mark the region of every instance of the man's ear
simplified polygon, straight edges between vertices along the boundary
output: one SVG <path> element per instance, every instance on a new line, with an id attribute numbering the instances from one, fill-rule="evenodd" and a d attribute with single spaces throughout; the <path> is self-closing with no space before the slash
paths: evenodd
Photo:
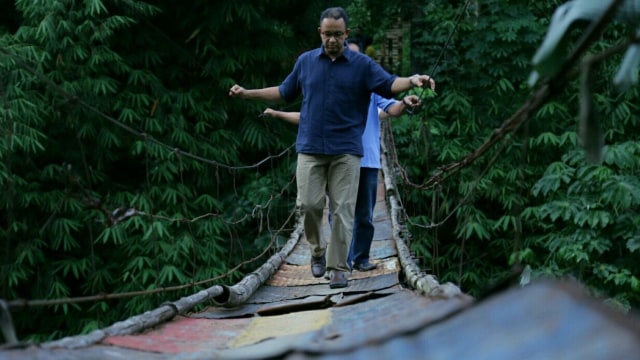
<path id="1" fill-rule="evenodd" d="M 317 29 L 319 35 L 321 35 L 321 29 L 319 26 Z"/>
<path id="2" fill-rule="evenodd" d="M 349 38 L 348 37 L 350 33 L 350 29 L 348 27 L 345 32 L 345 38 Z"/>

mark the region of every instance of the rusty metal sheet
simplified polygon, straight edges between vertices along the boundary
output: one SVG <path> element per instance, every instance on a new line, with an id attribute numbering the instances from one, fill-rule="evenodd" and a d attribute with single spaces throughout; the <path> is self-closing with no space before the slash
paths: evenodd
<path id="1" fill-rule="evenodd" d="M 244 304 L 230 311 L 226 311 L 227 309 L 213 306 L 199 312 L 186 315 L 191 318 L 220 319 L 227 319 L 237 317 L 270 316 L 308 310 L 316 310 L 323 309 L 334 306 L 344 306 L 368 300 L 382 297 L 400 291 L 400 287 L 394 286 L 389 288 L 366 292 L 346 293 L 339 293 L 320 296 L 312 296 L 298 299 L 279 301 L 261 304 Z"/>
<path id="2" fill-rule="evenodd" d="M 398 292 L 390 296 L 332 309 L 332 321 L 319 330 L 294 336 L 278 337 L 236 349 L 210 351 L 195 355 L 208 358 L 245 359 L 281 358 L 286 359 L 417 359 L 468 359 L 481 360 L 546 359 L 587 360 L 633 359 L 640 353 L 640 321 L 637 313 L 625 316 L 610 309 L 575 288 L 542 282 L 519 289 L 513 289 L 481 302 L 473 303 L 466 297 L 433 301 L 410 292 Z"/>
<path id="3" fill-rule="evenodd" d="M 144 351 L 168 353 L 173 354 L 201 352 L 211 348 L 224 348 L 249 326 L 253 320 L 249 318 L 231 319 L 220 320 L 216 319 L 201 319 L 182 317 L 178 317 L 169 322 L 164 324 L 150 331 L 141 334 L 122 336 L 109 336 L 101 342 L 106 345 L 111 345 Z"/>
<path id="4" fill-rule="evenodd" d="M 325 296 L 312 296 L 302 299 L 290 300 L 279 302 L 262 305 L 257 309 L 256 314 L 262 316 L 275 316 L 281 314 L 285 314 L 310 310 L 315 310 L 328 308 L 334 304 L 332 301 L 331 297 Z"/>
<path id="5" fill-rule="evenodd" d="M 192 318 L 222 319 L 234 318 L 249 317 L 253 316 L 257 312 L 261 305 L 257 304 L 243 304 L 236 307 L 229 308 L 223 307 L 210 306 L 198 312 L 186 314 L 185 316 Z"/>
<path id="6" fill-rule="evenodd" d="M 409 291 L 400 291 L 386 297 L 353 304 L 347 307 L 330 308 L 331 321 L 317 330 L 295 336 L 264 338 L 244 347 L 198 354 L 205 358 L 248 359 L 280 358 L 294 351 L 298 356 L 290 357 L 295 359 L 324 358 L 333 354 L 341 354 L 340 358 L 345 359 L 343 352 L 353 348 L 365 348 L 370 344 L 404 333 L 413 331 L 458 311 L 468 305 L 468 300 L 454 299 L 433 301 Z M 406 359 L 422 359 L 417 353 Z M 372 358 L 400 358 L 398 357 L 381 357 L 379 355 Z"/>
<path id="7" fill-rule="evenodd" d="M 472 359 L 476 360 L 547 359 L 588 360 L 633 359 L 640 353 L 640 320 L 636 312 L 623 316 L 583 293 L 579 287 L 565 284 L 538 282 L 523 288 L 511 289 L 480 302 L 470 303 L 468 298 L 441 300 L 431 300 L 409 291 L 397 291 L 386 297 L 351 303 L 347 306 L 315 311 L 309 316 L 296 317 L 293 312 L 288 319 L 278 316 L 264 317 L 255 322 L 255 329 L 248 330 L 249 323 L 230 330 L 225 324 L 229 321 L 203 320 L 218 323 L 216 337 L 225 332 L 229 342 L 223 345 L 210 342 L 213 338 L 201 339 L 207 346 L 191 342 L 189 348 L 178 354 L 171 353 L 161 354 L 154 353 L 165 349 L 160 343 L 146 342 L 153 345 L 153 350 L 138 352 L 120 347 L 98 346 L 77 350 L 37 350 L 17 352 L 5 351 L 0 353 L 1 359 L 129 359 L 258 359 L 270 358 L 295 359 L 427 359 Z M 323 322 L 323 327 L 303 327 L 315 321 Z M 203 327 L 195 326 L 190 331 L 201 331 Z M 230 347 L 235 338 L 239 347 Z"/>
<path id="8" fill-rule="evenodd" d="M 389 295 L 400 290 L 400 287 L 394 286 L 389 288 L 366 292 L 346 293 L 339 293 L 321 296 L 311 296 L 299 299 L 279 301 L 261 304 L 244 304 L 230 311 L 225 308 L 210 306 L 201 312 L 185 315 L 191 318 L 220 319 L 227 319 L 237 317 L 269 316 L 309 310 L 316 310 L 328 308 L 334 306 L 345 306 L 356 303 Z"/>
<path id="9" fill-rule="evenodd" d="M 263 286 L 259 289 L 248 299 L 247 303 L 251 303 L 262 304 L 277 301 L 289 300 L 303 298 L 316 295 L 328 295 L 346 292 L 366 292 L 389 288 L 399 284 L 398 273 L 390 273 L 369 278 L 355 279 L 350 280 L 347 288 L 332 289 L 326 284 L 297 287 Z"/>
<path id="10" fill-rule="evenodd" d="M 305 308 L 314 308 L 318 309 L 326 306 L 327 300 L 327 296 L 311 296 L 300 299 L 296 299 L 257 304 L 251 303 L 246 303 L 231 309 L 227 312 L 227 308 L 221 307 L 211 306 L 197 313 L 188 314 L 188 317 L 195 318 L 220 319 L 239 317 L 251 317 L 263 313 L 278 312 L 278 309 L 290 309 L 289 312 Z"/>

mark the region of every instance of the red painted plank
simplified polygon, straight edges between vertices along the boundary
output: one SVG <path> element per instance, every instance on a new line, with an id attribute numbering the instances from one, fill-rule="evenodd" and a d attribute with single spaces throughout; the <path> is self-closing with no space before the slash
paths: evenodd
<path id="1" fill-rule="evenodd" d="M 251 318 L 217 320 L 219 319 L 194 319 L 180 316 L 161 326 L 141 334 L 124 336 L 110 336 L 101 343 L 145 351 L 176 354 L 197 352 L 214 349 L 222 349 L 251 323 Z"/>

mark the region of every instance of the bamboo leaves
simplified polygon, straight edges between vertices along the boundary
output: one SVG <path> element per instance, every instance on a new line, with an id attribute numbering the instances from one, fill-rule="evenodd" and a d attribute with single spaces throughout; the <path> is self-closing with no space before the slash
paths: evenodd
<path id="1" fill-rule="evenodd" d="M 414 20 L 412 27 L 420 28 L 412 33 L 412 67 L 439 68 L 434 77 L 448 87 L 426 108 L 429 137 L 414 137 L 423 119 L 401 118 L 393 121 L 394 138 L 399 160 L 411 179 L 423 179 L 477 151 L 483 139 L 500 137 L 501 141 L 476 163 L 443 180 L 433 189 L 417 190 L 405 181 L 403 201 L 411 216 L 414 249 L 443 280 L 456 282 L 473 294 L 484 284 L 500 278 L 504 263 L 527 265 L 531 270 L 531 278 L 545 275 L 578 277 L 589 286 L 624 304 L 640 305 L 640 297 L 634 292 L 636 281 L 632 275 L 640 270 L 634 257 L 638 250 L 637 236 L 640 216 L 638 201 L 638 124 L 637 105 L 638 89 L 631 87 L 622 95 L 609 83 L 618 69 L 617 58 L 597 63 L 582 87 L 575 81 L 547 84 L 558 91 L 517 131 L 508 135 L 495 133 L 495 128 L 527 99 L 527 76 L 535 72 L 536 82 L 557 73 L 568 56 L 572 40 L 582 34 L 572 31 L 585 25 L 583 14 L 566 11 L 549 20 L 558 3 L 529 2 L 526 6 L 515 0 L 501 2 L 481 13 L 469 9 L 455 34 L 451 34 L 451 20 L 457 17 L 446 1 L 431 2 L 421 15 L 424 20 Z M 618 23 L 614 31 L 606 32 L 593 44 L 595 49 L 607 49 L 624 37 L 626 26 Z M 580 89 L 583 93 L 582 132 L 575 120 Z M 429 61 L 441 55 L 437 44 L 443 44 L 452 36 L 443 60 L 436 65 Z M 614 265 L 617 270 L 602 276 L 593 273 L 600 264 Z M 625 1 L 620 14 L 632 14 L 630 6 L 634 1 Z M 592 163 L 586 162 L 582 144 L 588 147 Z M 591 1 L 590 5 L 601 8 L 612 2 Z M 580 2 L 572 1 L 563 10 Z M 536 54 L 532 67 L 530 54 Z M 434 18 L 443 19 L 431 26 Z"/>
<path id="2" fill-rule="evenodd" d="M 273 171 L 273 176 L 254 177 L 254 173 L 223 171 L 215 164 L 244 165 L 290 146 L 295 132 L 279 126 L 272 130 L 259 125 L 252 134 L 243 124 L 247 107 L 226 105 L 227 96 L 218 96 L 223 84 L 254 66 L 257 82 L 275 83 L 283 78 L 292 63 L 282 59 L 296 53 L 300 45 L 290 21 L 279 21 L 285 15 L 269 6 L 265 11 L 230 1 L 214 4 L 201 0 L 189 7 L 167 0 L 152 6 L 141 1 L 119 0 L 108 3 L 100 0 L 34 2 L 17 0 L 14 7 L 21 16 L 15 34 L 0 34 L 0 202 L 0 238 L 3 248 L 0 290 L 2 298 L 29 298 L 90 295 L 107 292 L 136 291 L 214 277 L 268 245 L 271 235 L 266 230 L 256 234 L 260 220 L 250 217 L 255 204 L 278 193 L 290 181 L 292 158 L 265 164 L 259 171 Z M 90 308 L 94 316 L 110 323 L 155 306 L 155 298 L 144 297 Z M 97 326 L 87 316 L 62 316 L 48 309 L 52 327 L 42 327 L 31 339 L 65 335 Z M 285 217 L 295 200 L 295 192 L 268 211 L 269 215 Z M 231 251 L 240 238 L 255 237 L 262 240 L 243 246 L 241 252 Z M 86 310 L 62 305 L 57 310 L 73 315 Z M 294 21 L 298 29 L 310 23 L 301 16 Z M 256 41 L 245 24 L 256 24 L 254 35 L 264 39 Z M 39 284 L 53 284 L 51 293 L 43 293 Z M 242 190 L 255 182 L 260 194 Z M 290 1 L 303 11 L 311 4 Z M 24 315 L 15 322 L 30 323 Z M 253 139 L 262 143 L 260 148 L 251 145 Z M 227 8 L 229 17 L 218 22 Z M 228 63 L 235 64 L 230 71 L 224 69 Z M 239 273 L 228 276 L 232 280 L 243 275 Z"/>
<path id="3" fill-rule="evenodd" d="M 546 171 L 544 176 L 538 180 L 538 182 L 533 186 L 532 191 L 533 195 L 543 195 L 545 196 L 558 190 L 562 185 L 570 182 L 573 178 L 575 171 L 576 170 L 561 162 L 555 162 L 550 164 Z"/>
<path id="4" fill-rule="evenodd" d="M 101 0 L 84 0 L 87 14 L 91 16 L 96 16 L 100 15 L 105 14 L 107 13 L 107 9 Z"/>

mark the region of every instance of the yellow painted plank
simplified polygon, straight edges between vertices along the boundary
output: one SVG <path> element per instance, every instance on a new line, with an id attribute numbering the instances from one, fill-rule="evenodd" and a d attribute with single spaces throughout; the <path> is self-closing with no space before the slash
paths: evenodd
<path id="1" fill-rule="evenodd" d="M 231 348 L 239 347 L 257 343 L 270 338 L 276 338 L 289 335 L 294 335 L 317 330 L 325 326 L 331 322 L 331 312 L 328 308 L 324 310 L 316 310 L 300 312 L 275 316 L 262 317 L 258 317 L 251 322 L 244 331 L 233 340 L 230 344 Z"/>

